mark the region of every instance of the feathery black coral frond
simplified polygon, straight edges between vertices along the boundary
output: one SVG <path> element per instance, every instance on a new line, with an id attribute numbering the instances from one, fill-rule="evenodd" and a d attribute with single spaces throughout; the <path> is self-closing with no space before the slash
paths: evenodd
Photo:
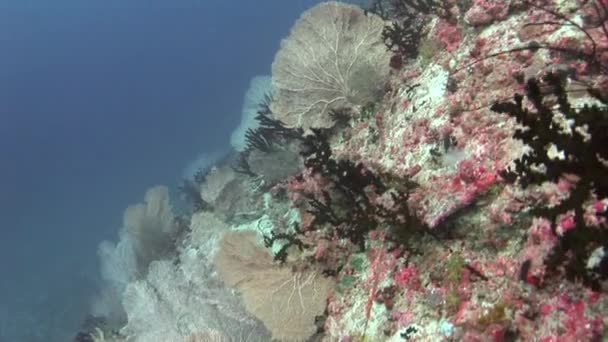
<path id="1" fill-rule="evenodd" d="M 558 204 L 553 206 L 538 205 L 532 212 L 535 216 L 547 218 L 551 223 L 554 233 L 559 237 L 559 241 L 545 262 L 548 276 L 557 276 L 563 268 L 567 278 L 574 281 L 579 280 L 596 290 L 600 287 L 599 279 L 608 279 L 608 267 L 598 271 L 589 270 L 588 261 L 592 253 L 600 248 L 608 249 L 608 231 L 602 226 L 586 224 L 585 216 L 586 210 L 595 196 L 600 199 L 608 198 L 608 137 L 608 108 L 595 105 L 587 105 L 577 109 L 570 104 L 562 78 L 549 73 L 543 80 L 532 79 L 528 81 L 526 97 L 517 94 L 513 101 L 493 104 L 492 110 L 514 117 L 521 126 L 515 132 L 514 137 L 530 147 L 530 151 L 515 161 L 515 168 L 503 171 L 502 175 L 508 182 L 517 182 L 524 188 L 530 185 L 540 185 L 545 182 L 557 183 L 562 177 L 576 178 L 569 196 Z M 558 220 L 564 215 L 573 215 L 574 227 L 561 234 L 557 233 Z M 559 125 L 555 119 L 558 112 L 564 120 L 572 123 L 569 128 Z M 529 101 L 535 110 L 529 110 L 524 104 L 524 100 Z M 549 98 L 557 104 L 557 112 L 548 102 Z M 549 149 L 555 151 L 550 156 Z M 607 216 L 605 211 L 599 215 Z"/>

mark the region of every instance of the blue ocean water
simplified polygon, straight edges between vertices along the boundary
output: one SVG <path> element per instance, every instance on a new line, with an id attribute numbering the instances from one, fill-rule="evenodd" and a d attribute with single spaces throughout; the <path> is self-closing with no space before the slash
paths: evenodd
<path id="1" fill-rule="evenodd" d="M 281 39 L 301 12 L 318 1 L 308 0 L 200 0 L 196 1 L 122 0 L 87 1 L 65 0 L 0 0 L 0 267 L 0 342 L 69 341 L 85 316 L 98 281 L 97 244 L 104 239 L 115 239 L 125 206 L 140 200 L 148 187 L 159 184 L 175 187 L 185 167 L 200 154 L 222 152 L 229 148 L 230 133 L 240 122 L 242 97 L 252 77 L 270 73 L 270 65 Z"/>

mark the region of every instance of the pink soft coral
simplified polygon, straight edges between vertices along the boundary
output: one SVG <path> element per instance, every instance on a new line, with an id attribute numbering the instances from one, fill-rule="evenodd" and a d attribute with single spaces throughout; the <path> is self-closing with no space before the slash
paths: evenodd
<path id="1" fill-rule="evenodd" d="M 475 0 L 473 6 L 465 13 L 465 18 L 468 23 L 474 26 L 480 26 L 489 24 L 497 20 L 501 20 L 507 17 L 509 8 L 509 1 L 501 0 Z"/>

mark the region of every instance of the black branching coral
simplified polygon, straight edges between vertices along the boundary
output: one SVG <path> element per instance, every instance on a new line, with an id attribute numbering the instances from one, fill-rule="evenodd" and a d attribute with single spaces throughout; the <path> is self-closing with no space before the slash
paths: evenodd
<path id="1" fill-rule="evenodd" d="M 388 188 L 383 179 L 387 176 L 376 173 L 359 163 L 348 160 L 339 160 L 332 156 L 332 152 L 328 139 L 328 130 L 312 129 L 312 134 L 301 137 L 303 163 L 310 171 L 324 179 L 327 186 L 322 190 L 320 195 L 304 194 L 307 200 L 307 211 L 313 218 L 308 229 L 314 231 L 323 231 L 327 234 L 326 238 L 330 240 L 334 237 L 348 241 L 361 251 L 365 251 L 368 235 L 371 231 L 388 227 L 387 239 L 395 248 L 408 246 L 414 237 L 428 232 L 428 227 L 413 214 L 407 204 L 410 190 L 415 186 L 409 181 L 399 189 Z M 274 257 L 283 262 L 287 256 L 287 249 L 293 246 L 303 249 L 314 248 L 305 244 L 300 239 L 302 232 L 295 226 L 294 233 L 275 234 L 265 237 L 266 246 L 271 247 L 278 239 L 285 244 Z M 389 208 L 380 203 L 373 201 L 371 198 L 388 194 L 396 204 Z M 334 274 L 339 270 L 331 269 L 324 269 L 325 274 Z M 302 181 L 302 175 L 298 176 Z"/>
<path id="2" fill-rule="evenodd" d="M 348 239 L 362 250 L 365 250 L 365 239 L 370 231 L 377 228 L 379 223 L 376 214 L 376 207 L 369 199 L 366 189 L 371 189 L 378 195 L 387 190 L 379 176 L 367 169 L 361 164 L 357 164 L 349 160 L 337 160 L 333 158 L 327 138 L 322 130 L 314 130 L 312 135 L 306 136 L 303 141 L 304 149 L 302 154 L 305 159 L 305 166 L 330 181 L 333 186 L 323 192 L 323 198 L 309 197 L 310 212 L 315 218 L 311 226 L 319 227 L 328 223 L 335 227 L 339 237 Z M 339 200 L 333 198 L 338 196 Z"/>
<path id="3" fill-rule="evenodd" d="M 449 5 L 447 1 L 441 0 L 375 0 L 367 11 L 374 13 L 385 19 L 392 19 L 392 23 L 388 24 L 382 31 L 382 38 L 388 50 L 395 53 L 391 63 L 395 63 L 396 57 L 403 59 L 414 58 L 418 55 L 418 50 L 426 15 L 435 15 L 449 19 Z"/>
<path id="4" fill-rule="evenodd" d="M 579 281 L 595 289 L 600 288 L 599 280 L 608 279 L 608 273 L 605 267 L 595 267 L 605 263 L 604 251 L 608 251 L 608 227 L 604 224 L 591 226 L 585 219 L 585 213 L 593 201 L 608 198 L 608 108 L 603 105 L 585 105 L 580 108 L 573 107 L 568 98 L 563 79 L 551 73 L 541 80 L 532 79 L 527 82 L 526 99 L 534 109 L 528 109 L 522 95 L 516 95 L 513 101 L 494 104 L 491 110 L 514 117 L 520 126 L 515 132 L 514 137 L 529 146 L 530 150 L 520 158 L 516 160 L 513 168 L 503 172 L 502 176 L 509 182 L 516 182 L 524 188 L 530 185 L 539 185 L 545 182 L 557 182 L 562 178 L 566 177 L 575 183 L 568 197 L 555 206 L 540 205 L 533 209 L 533 215 L 546 218 L 551 222 L 554 233 L 559 236 L 559 241 L 545 263 L 549 277 L 558 275 L 563 269 L 568 280 Z M 562 234 L 557 234 L 558 220 L 571 214 L 576 228 L 567 230 Z M 601 254 L 601 260 L 591 261 L 592 254 L 596 257 Z M 606 216 L 605 210 L 599 210 L 598 214 Z"/>
<path id="5" fill-rule="evenodd" d="M 418 47 L 420 40 L 422 27 L 421 22 L 414 17 L 406 17 L 400 22 L 396 22 L 386 26 L 382 33 L 382 37 L 387 49 L 395 53 L 402 58 L 413 58 L 417 56 L 418 52 Z"/>
<path id="6" fill-rule="evenodd" d="M 255 118 L 258 123 L 258 127 L 254 129 L 248 129 L 245 135 L 247 146 L 246 150 L 256 149 L 265 152 L 269 152 L 273 149 L 273 145 L 283 143 L 287 140 L 297 138 L 303 133 L 299 130 L 286 127 L 284 123 L 279 120 L 272 118 L 272 112 L 270 109 L 270 103 L 272 102 L 272 98 L 268 93 L 260 104 Z"/>
<path id="7" fill-rule="evenodd" d="M 373 0 L 366 11 L 368 11 L 380 16 L 385 20 L 394 17 L 401 17 L 418 14 L 437 14 L 442 16 L 446 15 L 450 6 L 449 1 L 443 0 Z"/>
<path id="8" fill-rule="evenodd" d="M 257 128 L 250 128 L 246 131 L 245 136 L 246 146 L 245 150 L 241 152 L 233 168 L 236 172 L 250 176 L 255 178 L 256 174 L 251 169 L 248 160 L 249 154 L 254 150 L 258 150 L 262 152 L 269 153 L 275 150 L 276 145 L 283 145 L 292 140 L 299 139 L 303 133 L 302 129 L 289 128 L 280 120 L 273 118 L 273 114 L 270 108 L 270 104 L 272 101 L 272 95 L 266 94 L 263 100 L 260 104 L 255 119 L 258 123 Z"/>

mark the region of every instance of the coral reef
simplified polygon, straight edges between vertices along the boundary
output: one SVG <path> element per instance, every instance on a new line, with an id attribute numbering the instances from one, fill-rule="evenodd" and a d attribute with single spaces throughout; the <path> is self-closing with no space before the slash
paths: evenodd
<path id="1" fill-rule="evenodd" d="M 78 336 L 125 338 L 144 341 L 248 340 L 317 341 L 599 341 L 608 338 L 608 222 L 608 154 L 607 64 L 608 6 L 604 0 L 472 1 L 376 0 L 368 10 L 333 2 L 323 3 L 304 13 L 278 51 L 273 66 L 274 93 L 257 106 L 257 124 L 245 133 L 245 149 L 194 178 L 192 197 L 209 204 L 183 216 L 164 241 L 171 245 L 166 254 L 155 251 L 137 277 L 118 277 L 114 297 L 122 300 L 125 317 L 111 328 L 99 323 Z M 120 271 L 141 252 L 118 243 L 101 255 Z M 167 202 L 148 201 L 148 214 L 167 224 Z"/>

